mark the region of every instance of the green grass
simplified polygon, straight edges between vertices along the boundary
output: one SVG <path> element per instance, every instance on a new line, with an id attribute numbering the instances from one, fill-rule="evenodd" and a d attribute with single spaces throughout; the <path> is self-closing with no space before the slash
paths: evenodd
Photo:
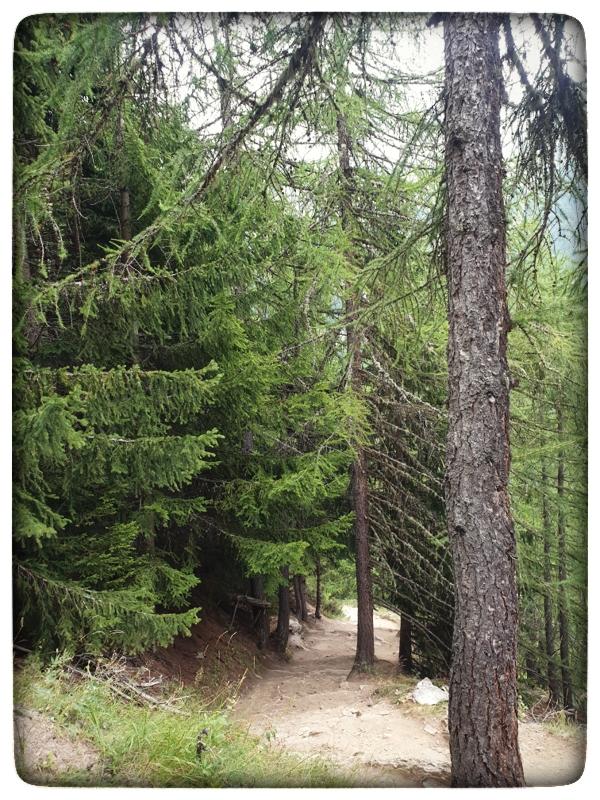
<path id="1" fill-rule="evenodd" d="M 555 735 L 565 738 L 579 737 L 583 735 L 584 728 L 580 725 L 574 722 L 563 710 L 554 712 L 544 723 L 546 728 Z"/>
<path id="2" fill-rule="evenodd" d="M 59 663 L 43 671 L 35 660 L 30 658 L 15 676 L 15 704 L 40 712 L 54 721 L 65 734 L 80 741 L 85 740 L 100 753 L 101 768 L 91 774 L 75 769 L 58 774 L 49 768 L 46 784 L 70 786 L 219 787 L 325 787 L 353 785 L 352 777 L 335 771 L 333 767 L 315 759 L 300 759 L 270 746 L 267 737 L 261 740 L 249 735 L 243 727 L 231 721 L 226 709 L 210 710 L 186 690 L 184 704 L 185 714 L 175 714 L 163 709 L 143 707 L 121 700 L 113 694 L 105 683 L 84 679 L 77 682 L 66 674 Z M 196 738 L 202 728 L 209 729 L 205 739 L 207 749 L 199 760 L 196 754 Z"/>

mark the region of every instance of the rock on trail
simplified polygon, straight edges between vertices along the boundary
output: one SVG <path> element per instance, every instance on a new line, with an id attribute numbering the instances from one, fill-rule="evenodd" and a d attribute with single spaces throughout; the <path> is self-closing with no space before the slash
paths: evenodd
<path id="1" fill-rule="evenodd" d="M 397 662 L 398 622 L 375 614 L 377 668 L 375 675 L 348 677 L 353 663 L 356 639 L 356 610 L 345 606 L 346 620 L 312 620 L 303 630 L 304 649 L 294 651 L 290 662 L 277 662 L 248 684 L 233 712 L 238 720 L 248 723 L 250 732 L 256 735 L 268 734 L 272 744 L 298 754 L 313 756 L 326 760 L 364 786 L 441 786 L 449 784 L 450 762 L 446 724 L 446 703 L 440 704 L 426 714 L 412 713 L 411 705 L 399 706 L 375 692 L 384 675 L 393 676 Z M 582 771 L 585 754 L 584 735 L 558 736 L 548 731 L 546 726 L 525 722 L 520 729 L 520 743 L 528 785 L 561 785 L 576 779 Z"/>

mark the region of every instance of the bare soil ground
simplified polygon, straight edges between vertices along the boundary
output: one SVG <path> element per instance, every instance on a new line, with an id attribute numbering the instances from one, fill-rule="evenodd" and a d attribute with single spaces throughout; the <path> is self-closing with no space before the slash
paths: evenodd
<path id="1" fill-rule="evenodd" d="M 132 668 L 143 667 L 167 681 L 180 681 L 213 698 L 242 689 L 232 714 L 255 734 L 267 737 L 272 745 L 308 758 L 318 757 L 334 765 L 345 780 L 371 787 L 448 786 L 450 764 L 446 723 L 446 703 L 431 707 L 418 705 L 406 698 L 412 683 L 397 676 L 398 620 L 377 614 L 375 620 L 377 664 L 373 675 L 348 677 L 352 666 L 356 639 L 356 609 L 346 608 L 346 620 L 314 619 L 305 626 L 302 649 L 295 649 L 289 661 L 259 653 L 249 632 L 230 633 L 226 615 L 207 615 L 204 621 L 194 628 L 192 637 L 178 639 L 172 646 L 131 661 Z M 103 783 L 101 756 L 87 743 L 74 739 L 50 718 L 29 709 L 15 708 L 15 757 L 21 778 L 35 784 L 53 783 L 60 774 L 72 773 L 71 785 L 79 785 L 77 775 L 88 778 L 81 783 Z M 527 722 L 520 725 L 520 744 L 528 786 L 566 785 L 580 777 L 585 761 L 585 732 L 580 727 L 561 732 L 546 724 Z"/>
<path id="2" fill-rule="evenodd" d="M 229 629 L 231 618 L 229 614 L 217 609 L 206 609 L 200 622 L 192 627 L 190 637 L 178 636 L 171 645 L 129 660 L 131 664 L 147 668 L 152 675 L 160 675 L 167 681 L 175 681 L 194 688 L 214 703 L 235 693 L 244 682 L 247 676 L 256 674 L 267 656 L 257 648 L 255 637 L 243 626 L 235 632 Z"/>
<path id="3" fill-rule="evenodd" d="M 52 784 L 56 777 L 74 770 L 80 773 L 96 774 L 100 769 L 100 756 L 88 743 L 75 740 L 62 731 L 52 720 L 35 711 L 16 707 L 14 715 L 14 739 L 15 763 L 19 776 L 28 783 L 36 785 Z"/>
<path id="4" fill-rule="evenodd" d="M 387 692 L 396 670 L 398 639 L 398 622 L 377 614 L 375 620 L 377 666 L 373 675 L 348 678 L 353 662 L 356 638 L 355 609 L 346 608 L 347 620 L 314 619 L 304 629 L 304 649 L 295 649 L 290 660 L 265 665 L 261 675 L 250 679 L 234 710 L 236 717 L 248 724 L 251 733 L 268 737 L 273 745 L 306 756 L 317 756 L 334 763 L 365 786 L 448 786 L 450 765 L 445 703 L 433 707 L 419 706 L 411 700 L 399 703 Z M 579 728 L 563 736 L 541 723 L 521 723 L 520 744 L 528 786 L 566 785 L 581 776 L 585 760 L 585 735 Z"/>

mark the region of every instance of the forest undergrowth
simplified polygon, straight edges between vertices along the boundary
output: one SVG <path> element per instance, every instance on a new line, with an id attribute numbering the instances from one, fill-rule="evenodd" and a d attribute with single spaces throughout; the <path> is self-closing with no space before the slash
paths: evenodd
<path id="1" fill-rule="evenodd" d="M 54 725 L 53 736 L 67 741 L 66 754 L 62 763 L 51 755 L 33 765 L 17 760 L 17 768 L 21 778 L 29 783 L 58 786 L 134 786 L 158 787 L 351 786 L 351 776 L 342 777 L 327 764 L 314 758 L 302 758 L 269 749 L 267 740 L 250 735 L 243 726 L 230 720 L 228 712 L 235 701 L 234 695 L 218 698 L 214 704 L 205 702 L 197 691 L 173 682 L 163 690 L 164 707 L 140 705 L 125 701 L 111 690 L 110 681 L 76 678 L 65 669 L 66 661 L 60 658 L 46 669 L 32 656 L 15 673 L 15 705 L 17 709 L 34 710 Z M 81 769 L 81 754 L 74 746 L 83 742 L 91 754 L 89 769 Z M 204 750 L 198 755 L 198 735 L 203 737 Z"/>
<path id="2" fill-rule="evenodd" d="M 226 638 L 215 620 L 205 620 L 192 637 L 194 647 L 206 639 L 205 658 L 190 660 L 189 639 L 178 639 L 169 650 L 134 659 L 115 656 L 77 667 L 67 656 L 56 657 L 48 667 L 35 654 L 19 660 L 15 674 L 17 766 L 20 776 L 29 783 L 62 786 L 242 787 L 445 786 L 450 775 L 447 747 L 447 703 L 431 706 L 415 704 L 411 696 L 420 676 L 400 673 L 389 659 L 397 645 L 396 623 L 389 611 L 376 612 L 376 640 L 379 657 L 371 674 L 349 675 L 357 624 L 347 616 L 356 610 L 346 606 L 341 619 L 309 619 L 303 630 L 304 646 L 280 658 L 275 653 L 249 658 L 249 638 L 242 632 L 234 638 L 225 657 Z M 542 696 L 531 708 L 520 703 L 521 742 L 529 785 L 539 785 L 548 758 L 556 762 L 547 775 L 548 780 L 580 771 L 585 730 L 555 710 L 544 708 Z M 433 676 L 437 684 L 443 685 L 445 676 Z"/>

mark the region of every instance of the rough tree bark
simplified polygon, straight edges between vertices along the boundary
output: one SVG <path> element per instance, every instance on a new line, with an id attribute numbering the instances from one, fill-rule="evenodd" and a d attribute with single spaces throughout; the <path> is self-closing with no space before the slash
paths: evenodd
<path id="1" fill-rule="evenodd" d="M 450 744 L 453 786 L 522 786 L 524 779 L 518 744 L 516 659 L 517 638 L 516 543 L 507 487 L 510 461 L 508 428 L 509 380 L 506 350 L 509 324 L 505 284 L 506 248 L 502 180 L 503 167 L 500 134 L 500 112 L 503 88 L 498 42 L 498 16 L 483 14 L 451 14 L 444 17 L 446 76 L 445 150 L 447 191 L 446 246 L 449 307 L 449 405 L 446 495 L 448 522 L 455 574 L 455 614 L 449 708 Z"/>
<path id="2" fill-rule="evenodd" d="M 547 669 L 547 679 L 550 703 L 554 706 L 559 706 L 561 698 L 560 682 L 556 665 L 554 660 L 555 656 L 555 634 L 553 613 L 552 586 L 551 541 L 552 537 L 550 516 L 547 495 L 548 483 L 546 465 L 542 463 L 542 516 L 544 531 L 543 536 L 544 558 L 543 564 L 544 586 L 544 645 Z"/>
<path id="3" fill-rule="evenodd" d="M 410 618 L 403 614 L 401 615 L 399 645 L 399 668 L 404 673 L 411 673 L 413 669 L 412 656 L 412 624 Z"/>
<path id="4" fill-rule="evenodd" d="M 564 466 L 564 453 L 561 448 L 558 455 L 557 479 L 558 509 L 557 515 L 558 519 L 557 529 L 558 551 L 558 579 L 559 583 L 558 598 L 558 614 L 560 645 L 562 688 L 563 703 L 565 708 L 573 708 L 572 680 L 570 666 L 570 648 L 569 641 L 570 637 L 568 607 L 566 591 L 566 582 L 568 577 L 566 543 L 566 531 L 563 504 L 564 498 L 565 471 Z M 564 423 L 561 400 L 556 402 L 557 430 L 559 441 L 563 439 Z"/>
<path id="5" fill-rule="evenodd" d="M 278 651 L 282 653 L 286 652 L 288 642 L 290 613 L 289 582 L 289 567 L 285 566 L 281 568 L 284 583 L 280 584 L 278 591 L 278 617 L 275 637 Z"/>
<path id="6" fill-rule="evenodd" d="M 352 470 L 351 498 L 355 517 L 355 549 L 357 592 L 357 643 L 353 671 L 365 671 L 371 668 L 375 660 L 374 651 L 373 606 L 369 543 L 368 478 L 366 456 L 363 448 L 359 446 Z M 360 300 L 358 293 L 352 293 L 346 302 L 347 332 L 347 346 L 349 359 L 348 380 L 354 392 L 360 396 L 362 389 L 362 338 L 358 323 Z M 350 141 L 346 121 L 342 114 L 338 114 L 337 120 L 339 165 L 342 180 L 341 201 L 341 216 L 343 229 L 348 232 L 351 225 L 351 200 L 354 182 L 350 159 Z M 352 252 L 347 255 L 352 261 Z"/>
<path id="7" fill-rule="evenodd" d="M 292 581 L 294 593 L 294 611 L 295 615 L 300 622 L 302 613 L 302 607 L 300 591 L 298 580 L 298 576 L 296 573 L 293 577 Z"/>
<path id="8" fill-rule="evenodd" d="M 355 546 L 357 594 L 357 644 L 353 670 L 361 672 L 371 668 L 375 660 L 374 647 L 373 607 L 369 544 L 368 491 L 368 482 L 365 451 L 360 447 L 352 469 L 352 503 L 355 516 Z M 354 366 L 360 363 L 360 349 L 352 344 Z M 353 381 L 355 391 L 360 391 L 359 380 Z M 352 342 L 355 336 L 349 336 Z"/>

